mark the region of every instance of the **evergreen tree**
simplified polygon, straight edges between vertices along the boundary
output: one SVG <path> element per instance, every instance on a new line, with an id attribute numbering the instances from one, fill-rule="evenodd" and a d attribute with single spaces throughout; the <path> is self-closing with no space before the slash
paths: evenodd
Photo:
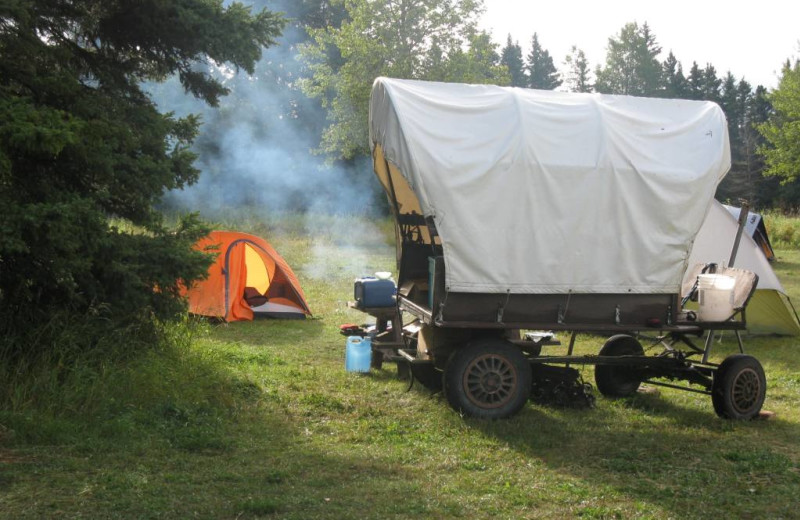
<path id="1" fill-rule="evenodd" d="M 704 91 L 704 81 L 703 70 L 700 69 L 696 61 L 692 65 L 687 80 L 688 87 L 687 96 L 690 99 L 698 100 L 703 99 Z"/>
<path id="2" fill-rule="evenodd" d="M 527 57 L 526 64 L 528 72 L 528 84 L 532 89 L 553 90 L 562 84 L 558 72 L 548 51 L 539 44 L 537 32 L 533 34 L 532 41 L 532 47 L 530 52 Z"/>
<path id="3" fill-rule="evenodd" d="M 500 63 L 506 66 L 510 75 L 510 85 L 516 87 L 524 87 L 528 85 L 528 80 L 525 74 L 521 48 L 517 42 L 513 42 L 510 33 L 507 38 L 507 42 L 501 53 Z"/>
<path id="4" fill-rule="evenodd" d="M 746 120 L 747 100 L 742 104 L 741 96 L 744 91 L 740 89 L 732 73 L 728 72 L 723 81 L 720 104 L 726 116 L 730 143 L 732 164 L 730 170 L 718 187 L 717 194 L 718 199 L 735 201 L 739 199 L 746 199 L 752 204 L 754 200 L 757 173 L 747 156 L 747 150 L 742 138 L 742 133 L 747 125 Z M 748 90 L 749 85 L 745 84 Z M 744 95 L 749 97 L 749 93 Z"/>
<path id="5" fill-rule="evenodd" d="M 722 80 L 717 77 L 716 69 L 711 63 L 707 63 L 702 75 L 701 91 L 702 95 L 701 99 L 712 101 L 719 103 L 720 101 L 720 91 L 722 83 Z"/>
<path id="6" fill-rule="evenodd" d="M 596 89 L 600 92 L 644 96 L 657 96 L 661 88 L 661 64 L 657 58 L 661 51 L 647 23 L 640 27 L 634 22 L 625 25 L 617 36 L 609 38 L 605 66 L 597 69 Z"/>
<path id="7" fill-rule="evenodd" d="M 671 50 L 668 57 L 662 64 L 662 75 L 664 87 L 663 92 L 665 97 L 670 98 L 685 98 L 688 93 L 688 86 L 686 78 L 684 76 L 681 63 L 677 60 Z"/>
<path id="8" fill-rule="evenodd" d="M 168 230 L 155 207 L 164 191 L 192 184 L 198 176 L 190 146 L 200 124 L 196 117 L 179 118 L 159 112 L 139 83 L 176 74 L 186 91 L 214 106 L 228 91 L 214 72 L 219 63 L 252 72 L 263 47 L 273 44 L 284 22 L 268 10 L 254 13 L 240 3 L 227 4 L 209 0 L 185 0 L 178 5 L 160 0 L 143 0 L 136 2 L 29 0 L 0 6 L 0 223 L 0 314 L 6 317 L 0 326 L 34 323 L 56 311 L 84 312 L 103 308 L 116 320 L 149 324 L 152 317 L 168 319 L 184 309 L 180 294 L 180 280 L 191 281 L 206 273 L 207 258 L 190 247 L 205 230 L 189 219 L 175 232 Z M 139 228 L 137 233 L 123 232 L 109 217 Z M 14 348 L 43 347 L 39 345 L 18 345 Z"/>
<path id="9" fill-rule="evenodd" d="M 739 97 L 740 93 L 736 80 L 730 70 L 722 81 L 722 90 L 719 103 L 725 114 L 727 119 L 732 156 L 733 161 L 737 161 L 741 159 L 742 155 L 740 131 L 744 124 L 744 115 L 741 110 L 740 101 Z"/>
<path id="10" fill-rule="evenodd" d="M 591 72 L 584 52 L 573 45 L 564 62 L 566 68 L 565 81 L 568 91 L 575 92 L 591 92 L 593 88 L 591 81 Z"/>
<path id="11" fill-rule="evenodd" d="M 769 119 L 773 109 L 768 99 L 767 89 L 759 84 L 753 92 L 749 83 L 742 78 L 738 86 L 739 112 L 742 118 L 740 134 L 742 160 L 749 175 L 753 180 L 754 186 L 754 194 L 749 195 L 751 203 L 756 207 L 766 208 L 775 207 L 775 203 L 780 203 L 780 183 L 776 178 L 764 176 L 764 158 L 757 152 L 764 143 L 764 138 L 758 131 L 758 127 Z"/>

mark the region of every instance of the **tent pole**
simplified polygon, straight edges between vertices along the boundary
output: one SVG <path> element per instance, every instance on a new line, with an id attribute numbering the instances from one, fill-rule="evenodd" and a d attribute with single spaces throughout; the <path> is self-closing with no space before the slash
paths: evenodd
<path id="1" fill-rule="evenodd" d="M 749 202 L 745 200 L 740 200 L 741 204 L 740 214 L 739 215 L 737 232 L 728 264 L 728 267 L 733 267 L 741 240 L 741 238 L 749 211 Z"/>

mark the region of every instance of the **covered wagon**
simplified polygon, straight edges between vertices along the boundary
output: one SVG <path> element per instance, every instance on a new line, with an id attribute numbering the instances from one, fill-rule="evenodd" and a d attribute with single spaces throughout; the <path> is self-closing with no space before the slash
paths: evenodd
<path id="1" fill-rule="evenodd" d="M 758 278 L 751 273 L 719 265 L 688 266 L 692 244 L 711 205 L 717 185 L 731 166 L 726 120 L 720 108 L 711 102 L 541 91 L 497 86 L 453 84 L 378 78 L 371 89 L 369 128 L 374 171 L 386 193 L 396 225 L 398 278 L 394 349 L 433 385 L 441 383 L 450 405 L 466 414 L 489 418 L 507 417 L 521 409 L 547 368 L 577 363 L 595 363 L 597 388 L 606 395 L 623 396 L 635 392 L 642 381 L 662 378 L 687 381 L 712 396 L 718 415 L 745 419 L 759 413 L 765 390 L 764 372 L 756 359 L 738 353 L 719 365 L 709 362 L 710 340 L 698 347 L 692 339 L 719 329 L 743 330 L 744 309 Z M 704 275 L 728 276 L 736 283 L 729 291 L 729 312 L 704 321 L 684 306 L 696 291 L 696 284 L 681 285 L 688 268 Z M 572 331 L 567 356 L 542 356 L 542 337 L 524 331 Z M 572 349 L 577 331 L 611 336 L 596 356 L 575 356 Z M 657 355 L 644 356 L 642 335 L 651 335 L 662 348 Z"/>

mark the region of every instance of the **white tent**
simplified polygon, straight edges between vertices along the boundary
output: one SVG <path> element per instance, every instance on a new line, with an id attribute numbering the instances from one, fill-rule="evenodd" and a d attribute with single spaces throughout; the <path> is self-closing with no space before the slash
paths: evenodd
<path id="1" fill-rule="evenodd" d="M 743 233 L 734 266 L 755 272 L 759 277 L 757 289 L 746 310 L 748 329 L 753 334 L 773 334 L 796 335 L 800 334 L 800 326 L 793 308 L 769 262 L 758 245 L 747 233 Z M 712 262 L 722 265 L 728 262 L 738 228 L 737 220 L 722 204 L 714 201 L 696 238 L 690 257 L 689 265 Z"/>
<path id="2" fill-rule="evenodd" d="M 763 217 L 760 214 L 749 211 L 745 224 L 744 232 L 750 236 L 762 250 L 767 259 L 771 261 L 775 260 L 775 255 L 768 237 Z M 740 214 L 741 208 L 728 205 L 724 205 L 725 209 L 738 220 Z"/>

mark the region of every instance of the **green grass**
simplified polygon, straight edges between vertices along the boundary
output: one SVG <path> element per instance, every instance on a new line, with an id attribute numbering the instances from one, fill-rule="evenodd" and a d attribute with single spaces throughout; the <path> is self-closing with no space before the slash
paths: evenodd
<path id="1" fill-rule="evenodd" d="M 780 247 L 797 249 L 800 248 L 800 218 L 788 216 L 775 211 L 769 211 L 764 214 L 765 224 L 768 234 L 773 245 Z"/>
<path id="2" fill-rule="evenodd" d="M 777 413 L 773 420 L 736 423 L 717 419 L 707 396 L 665 389 L 618 402 L 598 396 L 597 407 L 588 410 L 558 409 L 529 404 L 511 420 L 486 422 L 462 418 L 448 407 L 442 396 L 397 379 L 392 364 L 364 376 L 344 372 L 344 338 L 337 333 L 339 323 L 365 321 L 365 316 L 346 307 L 355 276 L 394 267 L 394 250 L 386 222 L 369 223 L 359 219 L 288 218 L 263 224 L 257 217 L 234 226 L 265 235 L 296 269 L 316 317 L 303 322 L 261 321 L 227 324 L 194 323 L 176 329 L 176 347 L 147 352 L 110 365 L 75 384 L 92 390 L 80 393 L 81 408 L 49 407 L 22 399 L 0 416 L 0 518 L 287 518 L 292 519 L 341 518 L 800 518 L 796 503 L 800 480 L 800 364 L 797 357 L 799 338 L 747 338 L 746 348 L 763 362 L 770 383 L 765 408 Z M 800 303 L 800 249 L 779 248 L 776 269 L 788 292 Z M 577 350 L 596 353 L 603 339 L 581 335 Z M 732 336 L 715 345 L 716 360 L 736 350 Z M 592 368 L 583 368 L 584 379 L 593 381 Z"/>

